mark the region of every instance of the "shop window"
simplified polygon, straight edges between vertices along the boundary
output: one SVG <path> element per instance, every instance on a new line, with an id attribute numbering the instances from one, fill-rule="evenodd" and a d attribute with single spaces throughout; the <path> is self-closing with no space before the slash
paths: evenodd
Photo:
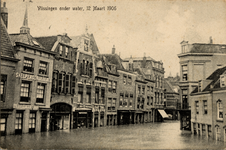
<path id="1" fill-rule="evenodd" d="M 6 85 L 7 81 L 7 75 L 1 75 L 1 85 L 0 89 L 1 93 L 1 101 L 3 101 L 4 103 L 5 99 L 6 91 L 6 87 L 7 83 Z"/>
<path id="2" fill-rule="evenodd" d="M 187 65 L 183 65 L 182 68 L 182 81 L 187 81 L 188 79 L 188 70 Z"/>
<path id="3" fill-rule="evenodd" d="M 188 93 L 187 89 L 183 89 L 182 92 L 182 108 L 184 109 L 188 109 L 188 104 L 187 97 Z"/>
<path id="4" fill-rule="evenodd" d="M 133 94 L 130 94 L 130 101 L 129 106 L 132 107 L 133 98 Z"/>
<path id="5" fill-rule="evenodd" d="M 91 103 L 91 87 L 87 87 L 87 103 Z"/>
<path id="6" fill-rule="evenodd" d="M 68 74 L 65 75 L 65 81 L 64 79 L 65 83 L 64 86 L 65 84 L 64 91 L 65 94 L 70 93 L 70 75 Z"/>
<path id="7" fill-rule="evenodd" d="M 22 129 L 23 125 L 22 127 L 23 123 L 23 112 L 18 112 L 20 111 L 16 112 L 15 128 L 15 134 L 22 134 Z"/>
<path id="8" fill-rule="evenodd" d="M 217 102 L 217 119 L 219 120 L 223 120 L 223 107 L 222 102 L 223 101 L 219 100 Z"/>
<path id="9" fill-rule="evenodd" d="M 30 100 L 30 92 L 31 82 L 27 81 L 22 81 L 21 86 L 21 88 L 20 93 L 21 91 L 20 96 L 20 101 L 23 102 L 29 102 Z"/>
<path id="10" fill-rule="evenodd" d="M 122 107 L 123 103 L 123 93 L 121 93 L 120 96 L 119 106 Z"/>
<path id="11" fill-rule="evenodd" d="M 112 110 L 114 111 L 116 107 L 116 98 L 113 98 L 112 103 Z"/>
<path id="12" fill-rule="evenodd" d="M 53 72 L 52 83 L 52 92 L 57 92 L 57 87 L 58 73 L 57 72 Z"/>
<path id="13" fill-rule="evenodd" d="M 46 75 L 47 75 L 47 62 L 40 61 L 39 66 L 39 74 Z"/>
<path id="14" fill-rule="evenodd" d="M 115 80 L 113 83 L 112 89 L 113 93 L 116 93 L 117 83 Z"/>
<path id="15" fill-rule="evenodd" d="M 37 88 L 37 94 L 36 103 L 44 103 L 45 89 L 45 84 L 41 83 L 38 83 Z"/>
<path id="16" fill-rule="evenodd" d="M 112 92 L 112 81 L 109 80 L 108 83 L 108 91 L 111 92 Z"/>
<path id="17" fill-rule="evenodd" d="M 72 75 L 71 76 L 71 85 L 70 83 L 71 87 L 70 90 L 71 88 L 71 94 L 75 94 L 75 90 L 76 82 L 76 76 Z"/>
<path id="18" fill-rule="evenodd" d="M 1 117 L 0 120 L 0 133 L 1 137 L 2 135 L 6 135 L 6 122 L 7 118 L 5 118 Z"/>
<path id="19" fill-rule="evenodd" d="M 95 103 L 99 103 L 99 87 L 96 87 L 95 90 Z"/>
<path id="20" fill-rule="evenodd" d="M 207 100 L 204 100 L 203 102 L 204 114 L 207 114 L 208 110 L 207 105 Z"/>
<path id="21" fill-rule="evenodd" d="M 112 106 L 112 98 L 108 98 L 107 104 L 108 110 L 109 112 L 111 110 Z"/>
<path id="22" fill-rule="evenodd" d="M 83 103 L 83 86 L 78 86 L 78 103 Z"/>
<path id="23" fill-rule="evenodd" d="M 199 114 L 199 101 L 197 101 L 195 102 L 196 106 L 196 114 Z"/>
<path id="24" fill-rule="evenodd" d="M 59 53 L 61 57 L 62 56 L 63 50 L 62 45 L 60 45 L 59 49 Z"/>
<path id="25" fill-rule="evenodd" d="M 28 58 L 24 58 L 23 67 L 23 71 L 30 72 L 34 72 L 33 63 L 33 59 Z"/>
<path id="26" fill-rule="evenodd" d="M 29 132 L 35 132 L 36 120 L 36 112 L 30 112 L 29 121 Z"/>

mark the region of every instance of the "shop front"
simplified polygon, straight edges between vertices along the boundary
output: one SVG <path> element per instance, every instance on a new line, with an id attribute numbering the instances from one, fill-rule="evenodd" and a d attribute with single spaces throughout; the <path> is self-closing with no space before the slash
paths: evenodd
<path id="1" fill-rule="evenodd" d="M 76 109 L 74 113 L 73 111 L 73 128 L 77 129 L 78 128 L 88 128 L 92 127 L 92 110 L 90 109 Z"/>
<path id="2" fill-rule="evenodd" d="M 71 117 L 71 111 L 72 107 L 68 104 L 64 103 L 58 103 L 51 105 L 52 111 L 50 113 L 50 129 L 51 131 L 56 130 L 64 130 L 72 128 L 70 127 Z M 44 112 L 42 115 L 42 123 L 44 127 L 46 122 L 45 119 L 46 118 Z"/>

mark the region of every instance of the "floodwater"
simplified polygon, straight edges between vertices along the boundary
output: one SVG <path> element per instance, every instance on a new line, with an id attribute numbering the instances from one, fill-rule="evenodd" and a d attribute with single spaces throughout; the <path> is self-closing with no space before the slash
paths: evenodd
<path id="1" fill-rule="evenodd" d="M 130 125 L 113 126 L 109 126 L 90 129 L 85 128 L 81 129 L 63 130 L 46 132 L 29 134 L 17 135 L 11 135 L 3 137 L 4 136 L 0 137 L 0 147 L 8 149 L 222 149 L 226 148 L 226 142 L 215 141 L 210 138 L 194 135 L 182 132 L 179 128 L 179 121 L 167 121 L 160 123 L 132 124 Z"/>

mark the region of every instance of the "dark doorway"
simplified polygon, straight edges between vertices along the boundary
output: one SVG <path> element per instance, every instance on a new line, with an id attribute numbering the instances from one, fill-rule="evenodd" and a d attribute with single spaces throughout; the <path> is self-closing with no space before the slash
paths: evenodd
<path id="1" fill-rule="evenodd" d="M 42 113 L 41 120 L 41 132 L 46 132 L 47 130 L 47 113 Z"/>

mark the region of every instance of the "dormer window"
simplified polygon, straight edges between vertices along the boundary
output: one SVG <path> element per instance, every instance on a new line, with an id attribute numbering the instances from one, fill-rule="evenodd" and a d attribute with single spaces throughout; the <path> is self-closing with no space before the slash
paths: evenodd
<path id="1" fill-rule="evenodd" d="M 201 87 L 202 89 L 201 85 L 201 81 L 199 81 L 198 86 L 198 91 L 201 92 Z"/>
<path id="2" fill-rule="evenodd" d="M 220 87 L 225 87 L 225 77 L 226 79 L 225 75 L 221 75 L 220 78 Z"/>
<path id="3" fill-rule="evenodd" d="M 84 51 L 88 51 L 89 40 L 88 42 L 88 40 L 84 40 Z"/>

